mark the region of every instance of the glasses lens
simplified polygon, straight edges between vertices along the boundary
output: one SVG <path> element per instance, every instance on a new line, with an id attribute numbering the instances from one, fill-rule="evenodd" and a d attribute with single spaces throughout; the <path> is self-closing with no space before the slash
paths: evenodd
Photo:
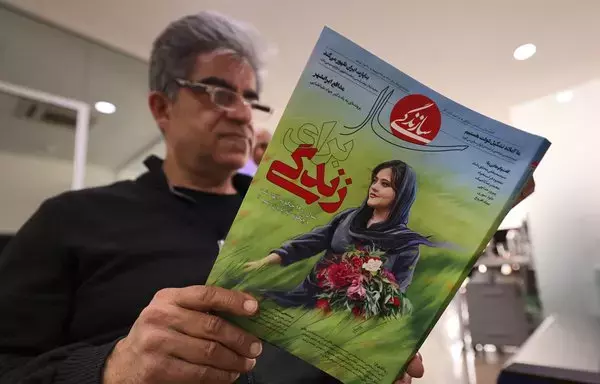
<path id="1" fill-rule="evenodd" d="M 236 104 L 238 96 L 233 92 L 223 89 L 216 89 L 213 94 L 213 102 L 217 105 L 226 108 L 231 108 Z"/>

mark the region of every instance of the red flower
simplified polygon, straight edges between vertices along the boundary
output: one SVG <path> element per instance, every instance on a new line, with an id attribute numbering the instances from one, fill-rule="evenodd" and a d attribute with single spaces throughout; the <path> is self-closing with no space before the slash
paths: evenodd
<path id="1" fill-rule="evenodd" d="M 394 296 L 395 297 L 390 298 L 389 303 L 390 303 L 395 306 L 398 307 L 400 306 L 400 299 L 398 297 Z"/>
<path id="2" fill-rule="evenodd" d="M 354 256 L 350 259 L 350 263 L 356 273 L 359 273 L 361 269 L 364 262 L 361 257 L 355 256 Z"/>
<path id="3" fill-rule="evenodd" d="M 338 264 L 334 264 L 330 265 L 327 269 L 327 279 L 330 284 L 332 288 L 336 289 L 344 287 L 350 285 L 355 275 L 354 271 L 352 269 L 348 263 L 342 263 Z"/>
<path id="4" fill-rule="evenodd" d="M 317 285 L 320 287 L 324 287 L 326 280 L 327 276 L 327 270 L 326 268 L 322 268 L 318 270 L 316 275 L 317 281 Z"/>
<path id="5" fill-rule="evenodd" d="M 354 316 L 360 318 L 364 317 L 364 310 L 358 306 L 354 306 L 352 309 L 352 312 Z"/>
<path id="6" fill-rule="evenodd" d="M 331 312 L 331 308 L 328 299 L 320 298 L 322 299 L 317 299 L 315 307 L 322 310 L 326 313 L 327 313 Z"/>

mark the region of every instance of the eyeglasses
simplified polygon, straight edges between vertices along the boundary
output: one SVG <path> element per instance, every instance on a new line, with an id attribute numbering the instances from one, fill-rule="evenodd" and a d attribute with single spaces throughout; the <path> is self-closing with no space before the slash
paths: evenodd
<path id="1" fill-rule="evenodd" d="M 253 121 L 263 121 L 269 118 L 273 111 L 271 107 L 261 104 L 254 100 L 248 100 L 238 93 L 228 89 L 219 86 L 206 84 L 199 82 L 194 82 L 178 78 L 174 81 L 181 87 L 187 88 L 195 92 L 199 92 L 208 94 L 212 103 L 221 109 L 227 111 L 233 111 L 240 103 L 251 108 Z"/>

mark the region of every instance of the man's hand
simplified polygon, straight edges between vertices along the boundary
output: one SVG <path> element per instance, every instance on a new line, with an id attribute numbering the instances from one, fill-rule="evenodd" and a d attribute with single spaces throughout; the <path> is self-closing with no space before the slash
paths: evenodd
<path id="1" fill-rule="evenodd" d="M 250 316 L 257 312 L 258 304 L 254 298 L 244 293 L 211 286 L 192 286 L 178 289 L 164 289 L 158 292 L 148 306 L 143 310 L 126 337 L 118 342 L 106 363 L 103 378 L 103 384 L 202 383 L 232 383 L 243 373 L 251 370 L 255 364 L 255 359 L 262 351 L 262 345 L 259 339 L 209 313 L 214 311 L 231 313 L 235 315 Z"/>
<path id="2" fill-rule="evenodd" d="M 394 384 L 409 384 L 412 382 L 412 378 L 419 378 L 423 377 L 424 373 L 424 368 L 421 354 L 417 353 L 415 357 L 414 356 L 408 365 L 406 373 L 401 376 L 397 378 Z"/>

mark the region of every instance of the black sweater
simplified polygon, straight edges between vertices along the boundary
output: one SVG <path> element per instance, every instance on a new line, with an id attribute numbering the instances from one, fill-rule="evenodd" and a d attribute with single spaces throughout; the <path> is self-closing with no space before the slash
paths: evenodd
<path id="1" fill-rule="evenodd" d="M 119 182 L 109 186 L 65 193 L 44 202 L 0 255 L 0 383 L 48 383 L 99 384 L 104 362 L 117 340 L 126 335 L 141 311 L 161 288 L 204 284 L 218 253 L 218 244 L 226 236 L 251 179 L 240 174 L 233 180 L 239 195 L 218 195 L 168 187 L 159 158 L 151 158 L 146 161 L 149 171 L 136 180 Z M 241 377 L 240 382 L 329 382 L 331 378 L 296 358 L 267 344 L 251 378 Z"/>

